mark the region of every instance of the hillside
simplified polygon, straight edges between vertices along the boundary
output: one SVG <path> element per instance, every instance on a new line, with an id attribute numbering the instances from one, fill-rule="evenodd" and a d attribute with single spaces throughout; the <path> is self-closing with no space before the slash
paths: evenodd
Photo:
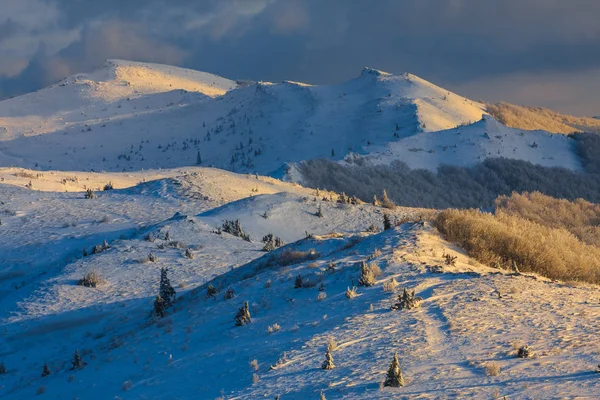
<path id="1" fill-rule="evenodd" d="M 570 139 L 562 137 L 552 140 L 549 148 L 539 132 L 520 139 L 515 136 L 521 133 L 492 122 L 479 123 L 486 114 L 484 105 L 459 96 L 411 74 L 394 75 L 366 67 L 357 78 L 337 85 L 317 86 L 289 81 L 276 84 L 265 82 L 239 84 L 213 75 L 174 67 L 109 60 L 104 67 L 93 73 L 71 77 L 40 91 L 0 102 L 0 165 L 49 170 L 139 171 L 143 169 L 174 168 L 199 164 L 240 172 L 256 172 L 277 177 L 285 177 L 287 164 L 323 157 L 335 161 L 363 156 L 377 164 L 400 158 L 413 168 L 422 168 L 421 153 L 414 157 L 406 152 L 421 148 L 430 152 L 450 146 L 456 150 L 457 157 L 434 155 L 438 162 L 464 166 L 467 160 L 457 155 L 469 153 L 469 163 L 500 156 L 576 170 L 580 169 Z M 447 140 L 465 127 L 471 127 L 469 140 Z M 490 146 L 486 134 L 507 137 L 506 144 Z M 524 146 L 536 142 L 542 146 L 536 154 Z M 435 169 L 435 162 L 427 168 Z"/>
<path id="2" fill-rule="evenodd" d="M 600 132 L 600 122 L 597 118 L 583 117 L 577 117 L 563 114 L 541 107 L 521 106 L 503 102 L 493 104 L 486 104 L 484 109 L 488 112 L 504 125 L 514 128 L 528 130 L 544 130 L 549 132 L 567 134 L 578 132 Z"/>
<path id="3" fill-rule="evenodd" d="M 600 389 L 600 383 L 593 371 L 599 360 L 593 337 L 599 316 L 597 288 L 568 285 L 527 274 L 515 274 L 485 267 L 441 239 L 428 223 L 406 223 L 386 231 L 367 231 L 370 225 L 381 227 L 383 214 L 391 211 L 365 203 L 355 205 L 324 201 L 331 193 L 320 192 L 318 202 L 314 191 L 272 179 L 201 168 L 128 174 L 102 174 L 48 171 L 34 180 L 34 191 L 23 187 L 31 171 L 8 169 L 0 171 L 5 184 L 0 186 L 3 213 L 0 228 L 1 275 L 0 282 L 0 359 L 8 371 L 0 376 L 0 395 L 3 399 L 42 398 L 198 399 L 319 398 L 321 391 L 328 399 L 449 398 L 588 398 Z M 162 319 L 149 315 L 158 289 L 160 267 L 167 267 L 178 300 Z M 346 298 L 347 288 L 358 284 L 361 261 L 377 264 L 382 271 L 371 287 L 358 286 L 356 298 Z M 400 388 L 380 387 L 394 353 L 398 352 L 406 385 Z M 115 190 L 97 191 L 95 199 L 84 199 L 82 192 L 63 192 L 62 176 L 72 176 L 70 191 L 87 182 L 94 187 L 115 181 Z M 417 309 L 390 310 L 405 287 L 423 299 Z M 239 219 L 251 242 L 217 229 L 226 220 Z M 265 254 L 260 238 L 269 233 L 282 237 L 286 246 Z M 252 323 L 235 327 L 234 315 L 248 300 Z M 85 273 L 94 270 L 103 279 L 96 288 L 76 285 Z M 399 208 L 390 212 L 399 218 L 416 219 L 427 210 Z M 334 370 L 321 370 L 327 344 L 333 341 Z M 87 364 L 83 369 L 71 369 L 71 356 L 77 348 Z M 516 358 L 516 349 L 528 343 L 535 355 L 525 359 Z M 92 247 L 106 240 L 110 248 L 90 255 Z M 458 257 L 454 265 L 445 263 L 445 254 Z M 207 297 L 209 283 L 218 291 L 215 297 Z M 50 376 L 40 377 L 44 363 L 50 368 Z M 302 287 L 293 288 L 301 275 Z M 232 298 L 225 298 L 228 289 L 234 291 Z M 315 215 L 320 205 L 323 217 Z"/>

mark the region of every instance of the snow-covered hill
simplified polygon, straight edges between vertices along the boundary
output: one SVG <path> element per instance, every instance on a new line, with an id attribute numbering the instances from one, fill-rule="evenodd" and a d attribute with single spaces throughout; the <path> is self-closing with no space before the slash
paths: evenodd
<path id="1" fill-rule="evenodd" d="M 484 267 L 438 237 L 428 224 L 406 224 L 384 232 L 366 231 L 372 224 L 380 227 L 385 209 L 366 204 L 351 205 L 321 200 L 330 196 L 269 178 L 239 175 L 211 169 L 195 168 L 176 171 L 152 171 L 157 180 L 134 184 L 143 174 L 105 174 L 121 188 L 99 192 L 94 199 L 83 199 L 83 192 L 39 192 L 14 185 L 0 185 L 3 213 L 0 228 L 0 310 L 0 359 L 8 371 L 0 376 L 0 396 L 6 400 L 39 397 L 94 399 L 246 399 L 267 398 L 296 399 L 319 398 L 321 391 L 327 399 L 452 398 L 592 398 L 600 389 L 600 382 L 593 372 L 598 359 L 594 340 L 599 316 L 597 288 L 554 283 L 534 275 L 516 275 Z M 166 267 L 179 299 L 163 319 L 153 320 L 149 314 L 156 295 L 161 267 Z M 347 288 L 357 284 L 361 261 L 377 264 L 382 271 L 372 287 L 358 287 L 356 298 L 346 298 Z M 380 387 L 395 351 L 399 354 L 406 384 L 401 388 Z M 414 290 L 423 300 L 419 309 L 390 310 L 403 288 Z M 224 220 L 239 219 L 252 242 L 217 230 Z M 287 245 L 270 253 L 263 252 L 260 238 L 269 233 L 282 237 Z M 76 285 L 76 281 L 93 269 L 104 279 L 96 289 Z M 253 322 L 245 326 L 235 326 L 234 315 L 248 300 Z M 63 172 L 48 172 L 33 181 L 49 191 Z M 333 370 L 321 370 L 326 345 L 334 341 Z M 110 247 L 100 253 L 82 257 L 80 252 L 106 240 Z M 527 343 L 536 355 L 528 360 L 515 357 L 516 348 Z M 87 364 L 83 369 L 70 369 L 73 351 L 78 350 Z M 103 174 L 79 174 L 78 181 L 101 185 Z M 2 177 L 27 180 L 26 170 L 2 170 Z M 392 212 L 399 217 L 416 217 L 423 211 L 399 208 Z M 443 265 L 445 253 L 458 257 L 456 266 Z M 218 295 L 207 299 L 208 284 L 215 286 Z M 52 374 L 40 376 L 45 362 Z M 299 275 L 303 283 L 301 288 L 294 288 Z M 224 298 L 227 290 L 233 290 L 233 298 Z M 157 256 L 154 262 L 147 260 L 150 252 Z M 323 216 L 315 215 L 320 204 Z"/>
<path id="2" fill-rule="evenodd" d="M 103 68 L 91 74 L 71 77 L 51 87 L 23 96 L 0 102 L 0 165 L 40 169 L 114 171 L 138 171 L 142 169 L 171 168 L 200 164 L 241 172 L 252 172 L 279 177 L 285 175 L 285 164 L 323 157 L 339 161 L 347 156 L 368 155 L 367 159 L 387 160 L 400 159 L 412 167 L 421 167 L 423 162 L 413 162 L 414 157 L 406 157 L 406 152 L 424 140 L 428 149 L 447 146 L 447 131 L 472 124 L 470 140 L 451 141 L 458 154 L 468 153 L 471 162 L 501 155 L 537 163 L 542 158 L 526 148 L 510 149 L 490 148 L 485 135 L 490 124 L 478 123 L 486 113 L 484 105 L 447 91 L 411 74 L 394 75 L 366 67 L 356 79 L 334 86 L 316 86 L 288 81 L 276 84 L 264 82 L 241 84 L 209 74 L 172 67 L 110 60 Z M 543 164 L 578 169 L 574 154 L 566 155 L 571 149 L 571 140 L 563 137 L 552 141 L 552 146 L 540 148 L 538 153 L 545 153 Z M 519 132 L 494 124 L 493 134 L 507 137 L 506 142 L 519 146 L 536 142 L 538 138 L 512 139 Z M 444 156 L 442 162 L 464 166 L 465 158 Z"/>

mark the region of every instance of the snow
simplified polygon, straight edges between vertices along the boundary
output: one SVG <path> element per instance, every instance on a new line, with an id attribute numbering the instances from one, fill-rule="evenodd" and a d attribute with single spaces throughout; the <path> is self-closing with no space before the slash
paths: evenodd
<path id="1" fill-rule="evenodd" d="M 359 157 L 370 163 L 389 163 L 399 158 L 413 168 L 434 169 L 443 164 L 470 166 L 488 157 L 507 157 L 580 171 L 571 138 L 540 131 L 525 132 L 505 127 L 486 114 L 482 106 L 409 74 L 394 75 L 366 67 L 358 78 L 334 86 L 316 86 L 288 81 L 281 83 L 239 83 L 208 74 L 167 66 L 113 60 L 94 73 L 71 77 L 39 92 L 0 102 L 0 217 L 0 358 L 8 372 L 0 375 L 1 399 L 43 398 L 70 399 L 197 399 L 317 398 L 322 391 L 328 399 L 450 398 L 597 398 L 600 381 L 593 371 L 600 362 L 596 339 L 600 297 L 596 286 L 549 281 L 536 275 L 516 274 L 483 266 L 441 238 L 428 223 L 405 223 L 389 231 L 372 232 L 370 226 L 381 227 L 384 213 L 413 220 L 430 210 L 402 208 L 390 210 L 359 202 L 355 205 L 334 202 L 338 195 L 275 179 L 280 176 L 300 180 L 291 163 L 324 156 L 339 161 Z M 165 317 L 157 320 L 150 313 L 164 266 L 179 297 Z M 374 286 L 357 288 L 357 296 L 349 300 L 344 292 L 357 284 L 361 261 L 376 263 L 382 271 Z M 380 387 L 395 351 L 399 354 L 406 384 L 402 389 Z M 422 297 L 421 307 L 411 310 L 390 310 L 404 287 Z M 224 220 L 239 220 L 251 242 L 219 230 Z M 285 246 L 266 254 L 260 239 L 270 233 L 283 239 Z M 76 282 L 93 269 L 104 279 L 96 289 L 79 286 Z M 236 328 L 234 315 L 248 300 L 253 322 Z M 320 368 L 330 339 L 338 343 L 332 354 L 336 368 L 325 371 Z M 88 364 L 81 370 L 71 370 L 70 358 L 77 349 Z M 515 358 L 516 348 L 528 343 L 535 355 L 528 359 Z M 110 247 L 97 254 L 83 256 L 104 240 Z M 219 291 L 215 299 L 205 297 L 209 283 Z M 493 362 L 501 368 L 497 377 L 485 373 Z M 399 283 L 392 292 L 382 288 L 392 277 Z M 445 265 L 444 254 L 457 256 L 456 265 Z M 53 374 L 40 377 L 45 361 Z M 86 188 L 95 191 L 94 199 L 84 199 Z M 223 298 L 228 287 L 236 291 L 232 299 Z M 306 287 L 293 288 L 299 274 Z M 222 169 L 195 166 L 200 151 L 203 165 Z M 102 190 L 110 181 L 114 190 Z"/>
<path id="2" fill-rule="evenodd" d="M 542 132 L 526 133 L 522 140 L 511 140 L 506 144 L 490 146 L 484 133 L 514 136 L 516 132 L 497 124 L 485 111 L 484 105 L 452 93 L 412 74 L 394 75 L 366 67 L 357 78 L 337 85 L 320 86 L 290 81 L 279 83 L 233 81 L 210 74 L 167 66 L 111 60 L 95 73 L 76 75 L 40 91 L 0 102 L 0 165 L 42 170 L 127 171 L 162 168 L 176 168 L 198 164 L 240 172 L 258 173 L 279 178 L 285 177 L 291 164 L 310 159 L 323 158 L 342 160 L 349 154 L 355 154 L 377 163 L 400 159 L 413 168 L 421 168 L 426 163 L 431 170 L 441 162 L 456 166 L 465 164 L 464 157 L 443 157 L 431 164 L 419 154 L 407 154 L 406 150 L 423 148 L 428 150 L 457 145 L 461 154 L 468 154 L 468 164 L 500 155 L 548 165 L 580 170 L 570 138 L 553 139 L 550 148 L 543 147 L 531 152 L 527 146 L 544 136 Z M 462 132 L 468 126 L 469 139 L 447 139 L 454 132 Z M 559 157 L 540 154 L 557 150 Z"/>

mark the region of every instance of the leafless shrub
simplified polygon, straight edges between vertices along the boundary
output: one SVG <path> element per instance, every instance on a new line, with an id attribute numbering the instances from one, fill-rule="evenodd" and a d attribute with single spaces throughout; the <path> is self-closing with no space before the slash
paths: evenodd
<path id="1" fill-rule="evenodd" d="M 279 324 L 278 323 L 274 323 L 273 325 L 268 326 L 267 330 L 269 334 L 277 332 L 279 332 L 281 328 Z"/>
<path id="2" fill-rule="evenodd" d="M 259 365 L 257 360 L 255 359 L 251 361 L 250 362 L 249 364 L 252 370 L 257 371 L 259 370 Z"/>
<path id="3" fill-rule="evenodd" d="M 88 287 L 92 287 L 95 288 L 104 282 L 103 278 L 102 278 L 98 272 L 93 269 L 84 274 L 84 275 L 81 279 L 77 281 L 77 285 Z"/>
<path id="4" fill-rule="evenodd" d="M 356 287 L 351 287 L 353 288 L 348 287 L 345 293 L 345 296 L 349 299 L 351 299 L 357 296 L 358 295 Z"/>
<path id="5" fill-rule="evenodd" d="M 487 377 L 488 376 L 492 376 L 494 377 L 499 375 L 501 370 L 500 366 L 498 363 L 491 361 L 493 362 L 490 362 L 486 363 L 485 368 Z"/>

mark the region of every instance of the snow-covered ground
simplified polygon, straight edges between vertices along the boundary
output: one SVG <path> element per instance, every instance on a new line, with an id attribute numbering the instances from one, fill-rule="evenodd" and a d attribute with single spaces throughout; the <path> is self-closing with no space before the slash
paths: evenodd
<path id="1" fill-rule="evenodd" d="M 269 178 L 235 174 L 214 169 L 194 168 L 133 174 L 102 174 L 47 171 L 36 179 L 33 190 L 22 187 L 30 171 L 7 169 L 0 171 L 7 184 L 0 185 L 2 204 L 0 283 L 0 359 L 9 371 L 0 376 L 0 397 L 8 399 L 32 398 L 35 394 L 56 399 L 198 399 L 317 398 L 322 391 L 328 399 L 401 398 L 594 398 L 600 390 L 600 381 L 593 370 L 600 361 L 595 337 L 600 313 L 598 288 L 552 282 L 535 276 L 515 275 L 484 267 L 440 239 L 428 224 L 406 224 L 385 232 L 366 232 L 371 224 L 381 228 L 384 209 L 367 204 L 352 205 L 322 200 L 336 195 L 303 188 Z M 153 320 L 149 313 L 158 290 L 160 267 L 168 267 L 170 277 L 179 299 L 163 319 Z M 358 287 L 358 296 L 348 300 L 345 289 L 357 284 L 362 261 L 374 262 L 383 270 L 373 287 Z M 78 185 L 100 186 L 110 179 L 116 190 L 96 191 L 96 199 L 83 199 L 83 192 L 64 192 L 61 178 L 78 175 Z M 406 386 L 397 389 L 380 387 L 394 352 L 400 355 Z M 404 287 L 424 298 L 420 308 L 408 311 L 390 309 Z M 239 219 L 251 242 L 218 230 L 223 221 Z M 271 232 L 289 244 L 268 254 L 262 251 L 261 238 Z M 76 285 L 77 280 L 93 269 L 105 280 L 97 289 Z M 236 328 L 233 317 L 245 301 L 249 301 L 252 324 Z M 319 369 L 331 337 L 338 345 L 332 354 L 336 368 L 328 371 Z M 70 357 L 77 348 L 88 364 L 81 370 L 70 370 Z M 111 248 L 82 258 L 82 251 L 106 240 Z M 536 355 L 528 359 L 515 358 L 516 348 L 527 343 Z M 418 217 L 425 210 L 397 208 L 393 215 Z M 444 265 L 445 253 L 459 257 L 455 266 Z M 393 276 L 399 285 L 390 292 L 382 288 Z M 217 298 L 206 298 L 208 283 L 218 289 Z M 40 377 L 44 361 L 51 368 L 51 376 Z M 305 288 L 294 288 L 296 276 L 301 275 Z M 228 287 L 236 292 L 232 299 L 223 298 Z M 488 376 L 495 367 L 501 368 L 498 376 Z M 158 257 L 154 263 L 146 258 L 151 252 Z M 186 248 L 194 254 L 192 260 L 185 255 Z M 316 216 L 320 204 L 323 218 Z"/>
<path id="2" fill-rule="evenodd" d="M 290 81 L 280 83 L 233 81 L 210 74 L 167 66 L 111 60 L 96 72 L 73 76 L 40 91 L 0 102 L 0 166 L 14 166 L 44 170 L 139 171 L 143 169 L 174 168 L 199 164 L 240 172 L 256 172 L 277 177 L 286 176 L 286 164 L 317 158 L 344 159 L 348 154 L 365 156 L 377 163 L 400 159 L 412 167 L 433 169 L 441 162 L 453 165 L 471 164 L 489 157 L 501 156 L 578 170 L 579 166 L 572 148 L 572 140 L 561 135 L 542 141 L 543 132 L 525 133 L 504 127 L 487 115 L 484 105 L 459 96 L 411 74 L 394 75 L 366 67 L 356 79 L 333 86 L 316 86 Z M 439 155 L 448 149 L 457 156 Z M 540 146 L 533 151 L 530 147 L 534 142 Z"/>
<path id="3" fill-rule="evenodd" d="M 410 74 L 398 76 L 367 68 L 356 79 L 334 86 L 317 86 L 287 81 L 279 84 L 236 82 L 205 73 L 173 67 L 113 60 L 94 73 L 71 77 L 38 92 L 0 102 L 0 254 L 0 361 L 8 371 L 0 376 L 0 398 L 107 399 L 307 399 L 325 395 L 327 399 L 421 398 L 594 399 L 600 392 L 599 375 L 593 372 L 600 360 L 597 340 L 600 297 L 597 287 L 552 282 L 536 276 L 514 274 L 484 267 L 441 239 L 428 223 L 406 223 L 382 232 L 384 213 L 408 222 L 433 211 L 400 207 L 390 210 L 363 203 L 339 203 L 337 194 L 280 181 L 276 176 L 302 180 L 285 164 L 321 157 L 342 161 L 363 157 L 367 163 L 389 163 L 399 159 L 414 168 L 434 169 L 441 164 L 470 166 L 488 157 L 516 158 L 542 165 L 581 169 L 570 138 L 541 131 L 525 132 L 503 126 L 486 113 L 483 105 L 458 96 Z M 151 316 L 162 267 L 166 267 L 179 298 L 163 319 Z M 372 287 L 358 287 L 357 296 L 347 299 L 346 290 L 357 285 L 362 261 L 378 265 L 382 271 Z M 400 358 L 406 385 L 401 388 L 380 387 L 395 352 Z M 390 310 L 404 287 L 422 297 L 421 307 L 411 310 Z M 226 220 L 239 220 L 250 241 L 220 230 Z M 281 238 L 286 246 L 267 253 L 261 240 L 268 233 Z M 92 270 L 103 280 L 97 288 L 80 287 L 76 282 Z M 234 315 L 248 301 L 252 323 L 235 327 Z M 336 369 L 321 370 L 328 342 L 337 342 L 332 354 Z M 72 371 L 70 360 L 77 349 L 88 365 Z M 534 357 L 517 359 L 516 348 L 529 344 Z M 458 256 L 456 265 L 444 265 L 446 254 Z M 215 298 L 205 296 L 210 284 L 219 292 Z M 45 362 L 52 374 L 40 376 Z M 86 189 L 92 189 L 95 198 L 85 199 Z M 304 287 L 294 288 L 300 275 Z"/>

